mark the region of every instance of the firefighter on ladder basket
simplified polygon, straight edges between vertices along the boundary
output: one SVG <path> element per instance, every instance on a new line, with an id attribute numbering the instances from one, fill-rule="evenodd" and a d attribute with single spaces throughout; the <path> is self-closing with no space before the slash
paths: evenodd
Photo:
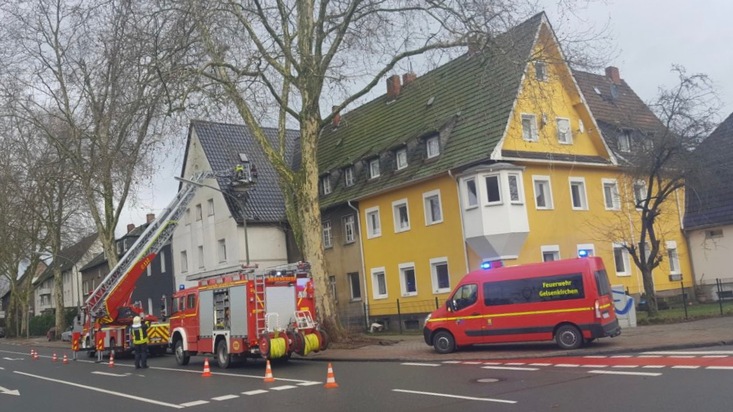
<path id="1" fill-rule="evenodd" d="M 135 369 L 148 368 L 147 361 L 147 345 L 148 341 L 147 330 L 147 325 L 142 324 L 140 316 L 134 316 L 133 323 L 131 329 L 131 334 L 133 342 L 135 355 Z"/>

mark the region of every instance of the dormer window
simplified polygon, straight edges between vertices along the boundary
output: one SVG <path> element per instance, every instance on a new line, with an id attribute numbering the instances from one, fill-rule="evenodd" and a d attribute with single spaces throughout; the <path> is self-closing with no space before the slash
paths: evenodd
<path id="1" fill-rule="evenodd" d="M 631 132 L 627 130 L 625 130 L 620 133 L 617 138 L 618 140 L 618 150 L 622 152 L 630 152 L 630 138 Z"/>
<path id="2" fill-rule="evenodd" d="M 369 171 L 370 179 L 372 179 L 376 178 L 380 176 L 380 169 L 379 158 L 374 158 L 369 161 Z"/>
<path id="3" fill-rule="evenodd" d="M 322 177 L 321 178 L 321 186 L 323 195 L 327 195 L 331 193 L 332 190 L 331 185 L 330 179 L 330 175 L 326 175 Z"/>
<path id="4" fill-rule="evenodd" d="M 344 183 L 346 187 L 349 187 L 354 185 L 354 168 L 353 166 L 349 166 L 344 169 Z"/>
<path id="5" fill-rule="evenodd" d="M 396 160 L 396 166 L 397 170 L 405 169 L 408 165 L 407 158 L 407 149 L 405 148 L 400 148 L 395 152 Z"/>
<path id="6" fill-rule="evenodd" d="M 440 148 L 438 136 L 433 136 L 426 139 L 426 143 L 427 157 L 428 159 L 436 157 L 440 154 Z"/>

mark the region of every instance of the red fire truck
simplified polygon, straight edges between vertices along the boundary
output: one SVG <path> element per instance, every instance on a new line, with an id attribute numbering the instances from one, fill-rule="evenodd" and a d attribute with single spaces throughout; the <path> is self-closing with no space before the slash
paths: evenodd
<path id="1" fill-rule="evenodd" d="M 301 262 L 265 269 L 245 269 L 217 274 L 189 277 L 188 280 L 198 280 L 197 286 L 181 290 L 174 295 L 173 310 L 170 320 L 171 333 L 170 340 L 178 365 L 187 365 L 192 355 L 214 354 L 220 368 L 227 368 L 233 360 L 246 360 L 246 358 L 289 359 L 293 353 L 303 356 L 326 349 L 329 342 L 328 336 L 314 320 L 316 314 L 313 282 L 308 263 Z"/>

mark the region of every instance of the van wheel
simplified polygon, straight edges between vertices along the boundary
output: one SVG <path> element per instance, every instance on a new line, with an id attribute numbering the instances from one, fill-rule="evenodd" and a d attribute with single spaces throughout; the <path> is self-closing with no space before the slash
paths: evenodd
<path id="1" fill-rule="evenodd" d="M 556 342 L 559 347 L 566 350 L 579 348 L 583 342 L 583 337 L 581 331 L 576 327 L 572 325 L 562 325 L 557 329 L 555 337 Z"/>
<path id="2" fill-rule="evenodd" d="M 455 344 L 455 340 L 451 333 L 446 331 L 440 331 L 433 337 L 433 344 L 435 351 L 441 354 L 447 354 L 453 352 L 456 348 Z"/>

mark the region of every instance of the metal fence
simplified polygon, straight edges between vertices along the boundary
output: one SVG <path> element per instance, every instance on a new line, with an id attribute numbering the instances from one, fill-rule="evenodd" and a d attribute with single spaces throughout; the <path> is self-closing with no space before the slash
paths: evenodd
<path id="1" fill-rule="evenodd" d="M 721 279 L 714 279 L 715 283 L 703 284 L 699 284 L 694 286 L 685 284 L 681 281 L 678 289 L 663 291 L 657 293 L 657 301 L 659 310 L 674 309 L 684 309 L 684 316 L 687 319 L 696 315 L 707 315 L 718 314 L 722 316 L 733 313 L 733 282 L 726 282 Z M 705 305 L 706 309 L 703 311 L 694 309 L 694 305 Z M 639 307 L 640 311 L 645 309 L 643 307 Z"/>

